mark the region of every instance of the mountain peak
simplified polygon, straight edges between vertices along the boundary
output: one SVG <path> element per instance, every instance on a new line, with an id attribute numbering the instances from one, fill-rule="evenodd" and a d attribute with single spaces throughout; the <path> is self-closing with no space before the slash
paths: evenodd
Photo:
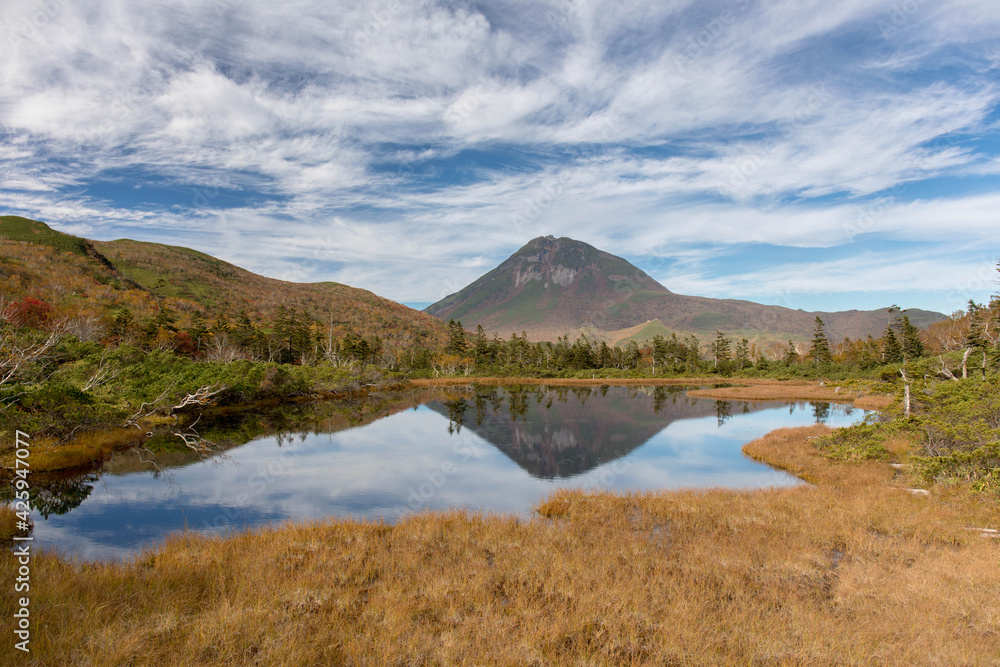
<path id="1" fill-rule="evenodd" d="M 815 313 L 730 299 L 715 299 L 674 294 L 626 260 L 572 238 L 547 235 L 532 239 L 491 271 L 459 291 L 426 308 L 425 312 L 444 320 L 456 319 L 469 329 L 481 324 L 485 330 L 505 336 L 523 331 L 533 340 L 554 340 L 559 336 L 583 330 L 594 334 L 625 331 L 658 319 L 657 331 L 699 332 L 709 336 L 717 330 L 770 340 L 787 340 L 790 335 L 808 339 L 813 330 Z M 877 335 L 885 326 L 885 311 L 821 313 L 831 339 Z M 921 326 L 943 317 L 934 313 L 920 313 Z"/>
<path id="2" fill-rule="evenodd" d="M 549 235 L 532 239 L 496 268 L 462 290 L 427 308 L 426 312 L 442 319 L 464 319 L 471 324 L 481 324 L 487 329 L 501 331 L 531 331 L 533 336 L 553 337 L 552 331 L 572 330 L 584 326 L 602 326 L 609 317 L 615 318 L 618 307 L 628 308 L 628 301 L 636 294 L 659 295 L 670 294 L 665 288 L 626 260 L 574 239 Z"/>

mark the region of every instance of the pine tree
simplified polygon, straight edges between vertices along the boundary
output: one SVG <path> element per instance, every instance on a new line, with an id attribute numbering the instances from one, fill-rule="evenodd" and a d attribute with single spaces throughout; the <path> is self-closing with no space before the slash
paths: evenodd
<path id="1" fill-rule="evenodd" d="M 127 308 L 123 307 L 118 312 L 115 317 L 114 323 L 111 329 L 112 336 L 119 338 L 126 338 L 134 333 L 136 324 L 133 313 Z"/>
<path id="2" fill-rule="evenodd" d="M 230 324 L 224 313 L 220 313 L 211 327 L 211 332 L 217 335 L 228 332 L 230 328 Z M 283 312 L 284 307 L 282 305 L 279 309 L 279 313 Z"/>
<path id="3" fill-rule="evenodd" d="M 447 326 L 449 337 L 449 342 L 446 349 L 449 353 L 459 355 L 464 354 L 467 347 L 466 335 L 463 327 L 460 321 L 449 320 Z"/>
<path id="4" fill-rule="evenodd" d="M 791 365 L 799 362 L 799 355 L 796 347 L 790 339 L 788 342 L 788 349 L 785 354 L 784 363 L 787 365 Z"/>
<path id="5" fill-rule="evenodd" d="M 891 364 L 903 362 L 903 350 L 891 326 L 888 325 L 882 339 L 882 350 L 883 358 L 882 360 L 884 364 Z"/>
<path id="6" fill-rule="evenodd" d="M 209 331 L 202 313 L 196 312 L 192 318 L 192 324 L 188 332 L 195 342 L 196 346 L 196 351 L 200 353 L 203 340 L 208 334 Z"/>
<path id="7" fill-rule="evenodd" d="M 908 317 L 903 316 L 902 321 L 903 345 L 903 353 L 906 360 L 913 360 L 918 358 L 924 354 L 924 347 L 920 337 L 919 330 L 909 321 Z"/>
<path id="8" fill-rule="evenodd" d="M 170 332 L 176 332 L 177 328 L 175 325 L 177 318 L 171 309 L 165 305 L 161 305 L 152 323 L 159 329 L 161 328 Z"/>
<path id="9" fill-rule="evenodd" d="M 868 369 L 872 368 L 878 364 L 878 352 L 879 354 L 878 342 L 869 334 L 866 340 L 861 347 L 859 364 L 864 369 Z"/>
<path id="10" fill-rule="evenodd" d="M 748 339 L 744 338 L 738 342 L 736 349 L 736 356 L 737 370 L 741 370 L 746 365 L 749 360 L 750 353 L 749 352 L 749 343 Z"/>
<path id="11" fill-rule="evenodd" d="M 666 339 L 661 335 L 658 334 L 653 337 L 652 342 L 653 358 L 654 366 L 659 369 L 661 373 L 665 372 L 669 354 L 669 349 Z"/>
<path id="12" fill-rule="evenodd" d="M 825 333 L 825 326 L 821 318 L 817 315 L 815 322 L 814 336 L 811 342 L 810 356 L 817 365 L 825 365 L 832 362 L 832 356 L 830 350 L 829 343 Z"/>
<path id="13" fill-rule="evenodd" d="M 481 324 L 478 324 L 475 332 L 473 345 L 474 355 L 474 359 L 477 364 L 486 364 L 492 362 L 488 341 L 484 330 Z"/>
<path id="14" fill-rule="evenodd" d="M 723 364 L 730 359 L 731 341 L 725 337 L 722 332 L 717 331 L 715 340 L 712 345 L 712 351 L 714 362 L 714 366 L 717 370 L 721 362 Z"/>
<path id="15" fill-rule="evenodd" d="M 986 339 L 984 334 L 983 309 L 981 305 L 970 299 L 968 308 L 969 318 L 969 327 L 966 334 L 965 347 L 975 349 L 981 349 L 986 347 Z"/>

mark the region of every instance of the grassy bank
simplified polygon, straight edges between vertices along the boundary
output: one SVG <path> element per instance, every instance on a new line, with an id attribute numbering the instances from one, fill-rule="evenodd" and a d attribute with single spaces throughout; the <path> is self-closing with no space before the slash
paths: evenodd
<path id="1" fill-rule="evenodd" d="M 394 526 L 338 521 L 291 525 L 246 532 L 227 540 L 179 535 L 155 551 L 124 564 L 75 564 L 44 554 L 32 564 L 33 655 L 25 664 L 290 665 L 339 664 L 985 664 L 1000 653 L 1000 543 L 967 528 L 996 527 L 1000 520 L 996 503 L 948 486 L 921 497 L 898 489 L 914 483 L 883 462 L 837 463 L 824 456 L 817 445 L 825 427 L 777 431 L 746 446 L 748 454 L 811 479 L 815 486 L 748 492 L 713 490 L 630 495 L 557 493 L 539 507 L 540 518 L 530 521 L 456 513 L 414 516 Z M 4 595 L 0 612 L 8 636 L 13 602 Z M 0 556 L 5 577 L 12 576 L 13 558 Z"/>

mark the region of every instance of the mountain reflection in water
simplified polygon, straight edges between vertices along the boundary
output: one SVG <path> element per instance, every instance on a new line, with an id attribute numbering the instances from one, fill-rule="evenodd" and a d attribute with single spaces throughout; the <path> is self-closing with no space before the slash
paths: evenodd
<path id="1" fill-rule="evenodd" d="M 632 452 L 675 421 L 715 416 L 720 426 L 731 416 L 731 402 L 691 398 L 684 387 L 656 386 L 545 387 L 533 385 L 529 386 L 477 386 L 470 395 L 444 401 L 430 401 L 427 406 L 449 418 L 451 432 L 466 427 L 505 454 L 533 477 L 548 479 L 573 477 Z M 743 402 L 741 409 L 744 413 L 762 409 Z"/>
<path id="2" fill-rule="evenodd" d="M 558 488 L 640 491 L 701 487 L 747 488 L 795 485 L 799 480 L 742 456 L 741 445 L 777 427 L 808 425 L 821 418 L 834 427 L 854 422 L 850 407 L 781 402 L 748 403 L 689 398 L 683 388 L 630 386 L 471 386 L 377 392 L 343 401 L 279 406 L 273 409 L 203 417 L 195 425 L 200 437 L 217 444 L 208 457 L 188 450 L 169 429 L 146 441 L 146 449 L 119 453 L 101 468 L 73 475 L 32 474 L 36 545 L 83 559 L 124 558 L 183 528 L 213 535 L 283 521 L 336 517 L 394 522 L 413 512 L 459 509 L 531 516 L 533 507 Z M 10 500 L 8 484 L 0 499 Z"/>

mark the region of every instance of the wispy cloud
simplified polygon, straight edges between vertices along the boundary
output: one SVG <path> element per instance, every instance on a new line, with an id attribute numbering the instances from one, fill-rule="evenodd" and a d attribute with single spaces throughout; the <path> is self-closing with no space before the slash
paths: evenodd
<path id="1" fill-rule="evenodd" d="M 646 2 L 583 0 L 472 2 L 373 0 L 360 3 L 242 0 L 124 2 L 9 0 L 0 22 L 0 207 L 79 233 L 186 243 L 271 275 L 299 280 L 337 279 L 399 300 L 430 301 L 471 281 L 533 236 L 549 233 L 577 237 L 627 257 L 660 256 L 688 272 L 659 275 L 672 290 L 755 295 L 754 283 L 798 291 L 805 302 L 824 291 L 879 290 L 928 307 L 945 307 L 928 278 L 929 261 L 958 273 L 970 261 L 969 243 L 989 243 L 1000 207 L 998 130 L 1000 13 L 993 0 L 897 3 L 886 0 L 734 0 Z M 831 279 L 814 284 L 800 280 L 795 248 L 827 248 L 831 257 L 813 267 Z M 764 277 L 742 249 L 761 243 L 790 249 Z M 914 255 L 885 249 L 886 241 L 918 246 Z M 702 274 L 724 255 L 729 271 Z"/>

